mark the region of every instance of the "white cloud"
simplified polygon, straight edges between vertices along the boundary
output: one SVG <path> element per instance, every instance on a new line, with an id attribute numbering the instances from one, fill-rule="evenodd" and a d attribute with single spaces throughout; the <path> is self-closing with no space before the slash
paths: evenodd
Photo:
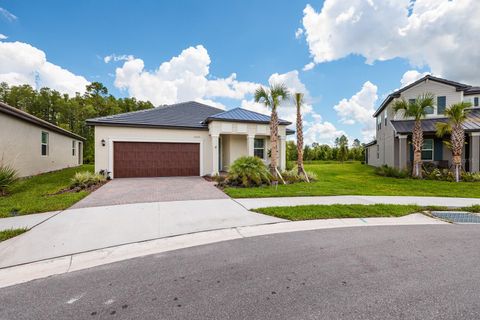
<path id="1" fill-rule="evenodd" d="M 134 59 L 133 55 L 122 55 L 110 54 L 112 55 L 105 56 L 103 59 L 105 63 L 108 63 L 112 61 L 116 62 L 121 61 L 128 61 Z"/>
<path id="2" fill-rule="evenodd" d="M 378 87 L 369 81 L 366 81 L 363 85 L 360 91 L 348 99 L 342 99 L 334 108 L 340 118 L 340 122 L 348 125 L 359 124 L 363 125 L 362 134 L 364 139 L 368 139 L 373 135 L 375 127 L 374 125 L 375 121 L 372 116 L 375 110 L 375 104 L 378 99 L 377 90 L 378 92 Z"/>
<path id="3" fill-rule="evenodd" d="M 0 15 L 4 17 L 7 21 L 11 22 L 16 20 L 19 18 L 7 10 L 1 7 L 0 8 Z"/>
<path id="4" fill-rule="evenodd" d="M 303 71 L 308 71 L 314 68 L 315 67 L 315 63 L 313 62 L 311 62 L 307 64 L 303 67 Z"/>
<path id="5" fill-rule="evenodd" d="M 320 63 L 337 60 L 352 54 L 360 55 L 366 58 L 367 63 L 392 59 L 397 57 L 407 59 L 412 65 L 417 67 L 428 65 L 434 74 L 454 80 L 469 82 L 475 84 L 479 82 L 477 71 L 479 66 L 480 42 L 472 40 L 472 35 L 480 32 L 480 20 L 471 17 L 480 16 L 480 1 L 474 0 L 451 1 L 447 0 L 394 0 L 384 1 L 348 0 L 342 1 L 326 0 L 320 12 L 309 5 L 304 8 L 303 26 L 310 52 L 315 63 Z"/>
<path id="6" fill-rule="evenodd" d="M 37 89 L 45 86 L 72 95 L 77 92 L 84 93 L 85 87 L 89 82 L 83 76 L 79 76 L 59 66 L 47 61 L 45 52 L 26 43 L 18 42 L 0 42 L 0 82 L 6 82 L 11 85 L 15 85 L 28 84 Z"/>
<path id="7" fill-rule="evenodd" d="M 304 33 L 304 30 L 301 28 L 297 28 L 297 30 L 295 32 L 295 38 L 297 39 L 301 38 Z"/>
<path id="8" fill-rule="evenodd" d="M 4 40 L 8 38 L 9 37 L 5 35 L 0 33 L 0 40 Z"/>
<path id="9" fill-rule="evenodd" d="M 333 145 L 335 138 L 347 133 L 343 131 L 338 129 L 330 122 L 324 121 L 326 122 L 318 122 L 308 127 L 304 132 L 304 139 L 306 144 L 311 144 L 314 142 L 321 144 L 326 144 Z"/>
<path id="10" fill-rule="evenodd" d="M 174 103 L 180 101 L 219 98 L 231 98 L 239 100 L 244 98 L 248 94 L 252 94 L 259 84 L 237 81 L 235 72 L 226 78 L 209 79 L 209 67 L 211 60 L 207 50 L 201 45 L 183 50 L 179 55 L 163 63 L 155 70 L 145 70 L 143 59 L 135 58 L 125 61 L 122 67 L 116 69 L 115 86 L 120 89 L 127 90 L 130 95 L 141 99 L 148 100 L 157 105 Z"/>
<path id="11" fill-rule="evenodd" d="M 429 74 L 431 73 L 427 72 L 421 73 L 416 70 L 410 70 L 406 72 L 405 72 L 400 81 L 401 85 L 402 88 L 416 81 Z"/>

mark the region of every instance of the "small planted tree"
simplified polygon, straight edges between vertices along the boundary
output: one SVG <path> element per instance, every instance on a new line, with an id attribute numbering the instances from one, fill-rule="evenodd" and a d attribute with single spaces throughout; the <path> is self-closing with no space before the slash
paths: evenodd
<path id="1" fill-rule="evenodd" d="M 0 196 L 7 194 L 8 190 L 18 179 L 18 173 L 13 167 L 6 165 L 4 165 L 0 163 Z"/>
<path id="2" fill-rule="evenodd" d="M 447 122 L 437 123 L 436 126 L 436 133 L 438 137 L 443 137 L 448 134 L 450 135 L 450 141 L 445 141 L 445 144 L 451 149 L 453 162 L 455 170 L 455 178 L 456 182 L 460 182 L 463 148 L 465 144 L 465 132 L 463 126 L 464 122 L 466 121 L 471 103 L 467 102 L 461 102 L 447 107 L 444 113 L 448 120 Z"/>
<path id="3" fill-rule="evenodd" d="M 393 105 L 395 112 L 403 111 L 403 118 L 413 118 L 415 122 L 412 134 L 412 140 L 414 157 L 413 164 L 413 169 L 412 176 L 422 178 L 422 172 L 421 168 L 422 164 L 421 154 L 424 141 L 423 140 L 423 132 L 421 122 L 426 116 L 428 108 L 432 108 L 434 105 L 435 96 L 430 93 L 425 93 L 413 101 L 407 101 L 404 99 L 396 100 Z"/>
<path id="4" fill-rule="evenodd" d="M 271 109 L 270 126 L 270 133 L 271 155 L 270 170 L 275 180 L 278 178 L 277 172 L 278 156 L 278 116 L 277 109 L 281 102 L 288 100 L 290 95 L 287 87 L 283 84 L 273 84 L 267 90 L 263 87 L 259 87 L 255 92 L 254 97 L 255 102 L 259 103 L 263 103 L 267 108 Z"/>
<path id="5" fill-rule="evenodd" d="M 298 92 L 294 94 L 294 100 L 296 108 L 296 120 L 297 142 L 297 159 L 298 173 L 299 175 L 303 174 L 308 182 L 308 177 L 306 173 L 304 168 L 303 157 L 303 125 L 301 109 L 304 102 L 304 94 Z"/>

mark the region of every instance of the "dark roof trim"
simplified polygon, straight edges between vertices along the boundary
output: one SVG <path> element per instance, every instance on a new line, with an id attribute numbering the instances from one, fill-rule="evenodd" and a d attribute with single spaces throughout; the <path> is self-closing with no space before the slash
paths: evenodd
<path id="1" fill-rule="evenodd" d="M 287 127 L 286 131 L 286 135 L 291 135 L 295 134 L 295 130 L 289 129 Z"/>
<path id="2" fill-rule="evenodd" d="M 85 141 L 86 139 L 80 136 L 53 124 L 50 123 L 21 110 L 8 105 L 0 101 L 0 112 L 7 114 L 13 117 L 18 118 L 41 127 L 61 134 L 73 138 L 80 140 Z"/>
<path id="3" fill-rule="evenodd" d="M 261 117 L 266 117 L 270 118 L 270 116 L 257 112 L 241 108 L 233 108 L 235 109 L 227 110 L 225 111 L 208 117 L 208 118 L 203 122 L 208 123 L 212 121 L 219 121 L 234 122 L 257 123 L 268 124 L 271 122 L 266 120 L 245 119 L 223 118 L 223 116 L 236 111 L 240 111 L 257 115 Z M 278 120 L 280 125 L 288 125 L 293 124 L 290 122 L 285 120 L 279 119 Z"/>
<path id="4" fill-rule="evenodd" d="M 197 130 L 208 130 L 208 127 L 204 126 L 205 127 L 201 127 L 179 126 L 158 125 L 146 124 L 125 123 L 119 122 L 108 122 L 90 121 L 86 121 L 87 125 L 94 126 L 102 126 L 123 127 L 128 127 L 147 128 L 168 129 L 176 129 Z"/>
<path id="5" fill-rule="evenodd" d="M 369 147 L 374 145 L 377 144 L 377 140 L 374 140 L 370 142 L 365 144 L 364 147 Z"/>
<path id="6" fill-rule="evenodd" d="M 373 117 L 377 117 L 379 113 L 381 113 L 386 106 L 395 98 L 399 98 L 401 93 L 427 80 L 435 81 L 436 82 L 455 87 L 457 91 L 468 91 L 469 89 L 473 89 L 472 86 L 465 84 L 441 78 L 435 77 L 431 75 L 426 75 L 420 79 L 388 95 L 386 99 L 382 103 L 375 113 L 374 112 Z M 480 93 L 480 88 L 478 88 L 478 89 Z"/>

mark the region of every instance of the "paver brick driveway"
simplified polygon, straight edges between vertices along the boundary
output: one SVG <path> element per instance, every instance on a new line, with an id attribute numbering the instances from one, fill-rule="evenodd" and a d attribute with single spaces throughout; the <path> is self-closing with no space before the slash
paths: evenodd
<path id="1" fill-rule="evenodd" d="M 215 187 L 213 183 L 207 181 L 200 177 L 160 177 L 158 178 L 120 178 L 112 180 L 82 200 L 75 204 L 72 208 L 81 208 L 136 203 L 174 201 L 191 200 L 222 199 L 230 198 L 221 191 Z"/>

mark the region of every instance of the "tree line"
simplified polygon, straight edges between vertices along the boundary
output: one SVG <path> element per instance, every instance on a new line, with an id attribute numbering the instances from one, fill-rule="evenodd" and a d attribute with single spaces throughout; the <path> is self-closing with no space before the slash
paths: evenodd
<path id="1" fill-rule="evenodd" d="M 127 112 L 153 108 L 153 104 L 149 102 L 136 100 L 135 98 L 116 98 L 108 93 L 108 89 L 101 83 L 97 82 L 93 82 L 86 86 L 86 90 L 84 94 L 77 93 L 74 97 L 46 87 L 36 90 L 29 85 L 10 86 L 3 81 L 0 85 L 0 101 L 72 132 L 86 138 L 86 142 L 84 146 L 84 163 L 93 163 L 94 159 L 94 131 L 92 127 L 86 125 L 85 120 L 92 118 L 112 115 Z"/>
<path id="2" fill-rule="evenodd" d="M 358 139 L 354 139 L 353 143 L 349 147 L 348 138 L 344 135 L 336 138 L 333 146 L 326 144 L 320 144 L 315 142 L 310 145 L 305 145 L 303 149 L 303 158 L 305 161 L 320 160 L 329 160 L 342 161 L 352 160 L 363 161 L 365 157 L 365 149 Z M 297 150 L 297 146 L 294 141 L 287 141 L 287 160 L 292 161 L 296 161 L 298 155 Z"/>

